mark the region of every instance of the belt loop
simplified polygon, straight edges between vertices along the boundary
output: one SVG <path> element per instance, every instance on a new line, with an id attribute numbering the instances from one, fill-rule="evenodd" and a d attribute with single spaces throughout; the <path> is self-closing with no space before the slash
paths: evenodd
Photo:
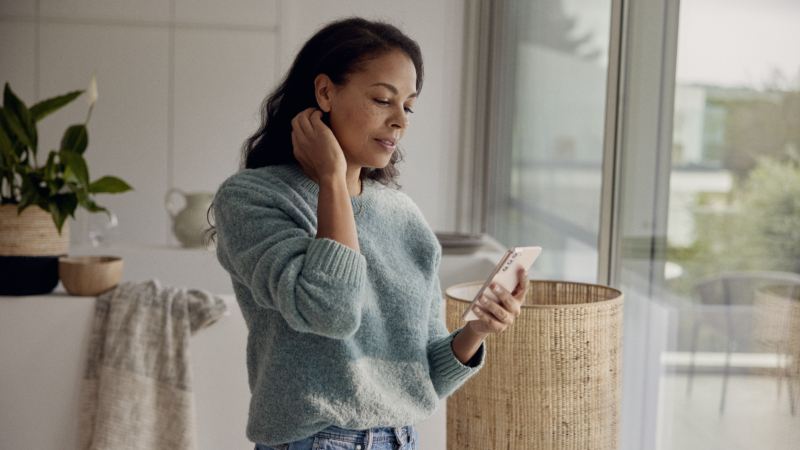
<path id="1" fill-rule="evenodd" d="M 367 429 L 367 440 L 366 449 L 364 450 L 372 450 L 372 440 L 373 438 L 372 429 Z"/>
<path id="2" fill-rule="evenodd" d="M 400 446 L 405 445 L 405 444 L 408 440 L 408 438 L 405 427 L 393 427 L 393 431 L 397 440 Z"/>

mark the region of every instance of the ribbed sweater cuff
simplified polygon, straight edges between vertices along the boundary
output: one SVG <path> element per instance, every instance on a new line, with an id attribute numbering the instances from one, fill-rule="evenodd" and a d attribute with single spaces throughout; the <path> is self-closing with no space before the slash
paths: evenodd
<path id="1" fill-rule="evenodd" d="M 438 374 L 445 381 L 449 381 L 457 383 L 469 377 L 482 368 L 485 361 L 485 343 L 482 344 L 471 359 L 465 364 L 461 363 L 455 355 L 452 348 L 451 344 L 454 338 L 463 328 L 459 328 L 450 334 L 437 341 L 432 342 L 429 346 L 428 350 L 430 363 L 432 367 L 432 372 Z"/>
<path id="2" fill-rule="evenodd" d="M 349 247 L 329 238 L 316 238 L 309 246 L 306 255 L 306 268 L 315 273 L 320 273 L 351 285 L 360 286 L 364 279 L 366 271 L 366 260 L 362 254 Z"/>

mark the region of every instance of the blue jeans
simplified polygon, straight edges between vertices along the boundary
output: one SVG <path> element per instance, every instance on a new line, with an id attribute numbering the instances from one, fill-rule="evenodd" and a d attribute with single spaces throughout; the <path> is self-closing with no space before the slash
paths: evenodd
<path id="1" fill-rule="evenodd" d="M 310 437 L 296 441 L 271 447 L 263 444 L 256 444 L 255 450 L 418 450 L 418 434 L 415 427 L 411 425 L 400 427 L 381 427 L 364 430 L 352 430 L 331 426 Z"/>

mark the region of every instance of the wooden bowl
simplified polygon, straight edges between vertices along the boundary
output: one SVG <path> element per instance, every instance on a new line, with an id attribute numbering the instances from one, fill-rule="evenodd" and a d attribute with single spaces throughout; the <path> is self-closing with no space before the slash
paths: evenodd
<path id="1" fill-rule="evenodd" d="M 96 255 L 98 256 L 65 256 L 59 258 L 59 277 L 67 292 L 72 295 L 85 296 L 94 296 L 113 288 L 118 284 L 121 278 L 123 269 L 123 261 L 121 257 Z"/>

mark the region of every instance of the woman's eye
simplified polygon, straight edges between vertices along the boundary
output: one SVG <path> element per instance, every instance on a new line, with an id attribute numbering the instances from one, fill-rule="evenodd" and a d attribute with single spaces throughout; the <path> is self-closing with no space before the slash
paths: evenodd
<path id="1" fill-rule="evenodd" d="M 374 99 L 375 102 L 382 105 L 388 105 L 391 103 L 387 100 L 377 99 Z M 404 109 L 406 113 L 413 114 L 414 112 L 411 108 L 407 107 L 404 107 Z"/>

